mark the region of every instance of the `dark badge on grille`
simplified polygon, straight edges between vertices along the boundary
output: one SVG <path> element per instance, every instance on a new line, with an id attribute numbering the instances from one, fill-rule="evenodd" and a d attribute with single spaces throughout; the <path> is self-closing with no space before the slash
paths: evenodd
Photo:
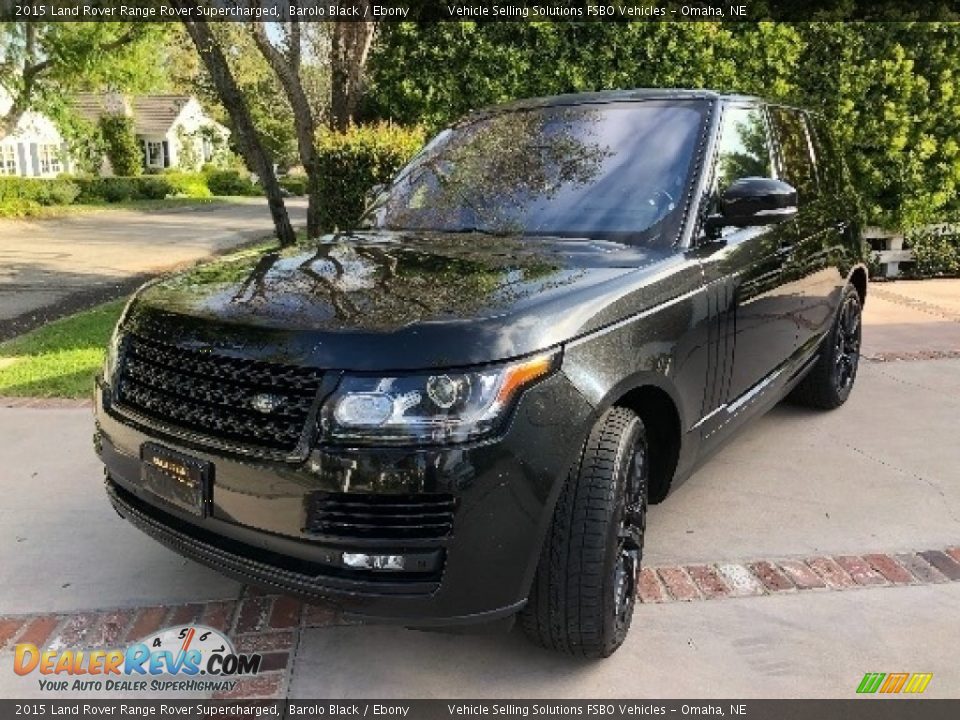
<path id="1" fill-rule="evenodd" d="M 262 393 L 253 396 L 250 401 L 251 407 L 261 413 L 268 414 L 280 407 L 284 401 L 284 397 L 266 393 Z"/>

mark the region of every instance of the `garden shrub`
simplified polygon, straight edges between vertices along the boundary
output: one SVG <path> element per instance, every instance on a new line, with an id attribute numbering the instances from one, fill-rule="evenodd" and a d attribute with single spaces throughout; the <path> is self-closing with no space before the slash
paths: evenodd
<path id="1" fill-rule="evenodd" d="M 356 224 L 363 211 L 366 194 L 374 185 L 390 182 L 400 168 L 422 147 L 425 138 L 423 129 L 418 127 L 406 127 L 385 123 L 354 126 L 342 133 L 322 129 L 317 138 L 318 161 L 320 176 L 321 224 L 327 228 L 347 228 Z"/>
<path id="2" fill-rule="evenodd" d="M 205 174 L 195 172 L 191 173 L 175 171 L 168 171 L 163 174 L 163 178 L 171 185 L 172 189 L 171 194 L 192 198 L 210 198 L 212 194 L 207 184 L 207 178 Z"/>
<path id="3" fill-rule="evenodd" d="M 287 175 L 279 180 L 280 186 L 295 196 L 302 196 L 306 194 L 307 188 L 307 178 L 303 175 Z"/>
<path id="4" fill-rule="evenodd" d="M 42 206 L 34 200 L 12 197 L 0 198 L 0 218 L 12 218 L 16 219 L 31 216 Z"/>
<path id="5" fill-rule="evenodd" d="M 154 176 L 150 177 L 143 177 L 137 178 L 137 199 L 158 200 L 166 198 L 169 195 L 174 194 L 174 187 L 167 179 L 161 176 Z"/>
<path id="6" fill-rule="evenodd" d="M 110 203 L 126 201 L 135 198 L 135 188 L 131 178 L 125 177 L 108 177 L 106 178 L 100 178 L 96 185 L 96 192 L 100 198 Z"/>
<path id="7" fill-rule="evenodd" d="M 44 199 L 40 201 L 45 205 L 70 205 L 76 200 L 80 193 L 80 189 L 75 182 L 65 179 L 54 179 L 47 181 L 46 193 Z"/>
<path id="8" fill-rule="evenodd" d="M 106 155 L 110 162 L 114 173 L 118 176 L 137 176 L 142 173 L 143 153 L 135 134 L 134 122 L 132 118 L 121 114 L 103 115 L 98 121 Z"/>
<path id="9" fill-rule="evenodd" d="M 213 170 L 205 173 L 208 188 L 213 195 L 222 196 L 252 196 L 261 194 L 259 188 L 252 182 L 235 170 Z"/>
<path id="10" fill-rule="evenodd" d="M 913 233 L 907 238 L 907 244 L 913 251 L 915 264 L 911 274 L 920 277 L 945 276 L 960 276 L 960 226 L 942 227 L 943 228 L 920 230 Z"/>
<path id="11" fill-rule="evenodd" d="M 112 203 L 130 200 L 158 200 L 174 193 L 174 186 L 163 176 L 115 177 L 88 177 L 75 179 L 81 190 L 79 199 L 83 202 L 105 202 Z"/>
<path id="12" fill-rule="evenodd" d="M 817 22 L 560 23 L 383 23 L 368 64 L 364 117 L 388 117 L 402 123 L 421 123 L 436 132 L 472 109 L 524 97 L 586 91 L 646 87 L 689 87 L 758 95 L 819 111 L 830 125 L 862 201 L 865 223 L 891 229 L 908 229 L 958 216 L 960 203 L 960 23 L 954 22 Z M 842 19 L 857 3 L 834 3 L 823 19 Z"/>
<path id="13" fill-rule="evenodd" d="M 0 201 L 25 201 L 44 206 L 59 205 L 68 205 L 74 202 L 80 193 L 80 188 L 75 181 L 67 177 L 50 179 L 43 178 L 1 177 L 0 182 Z"/>

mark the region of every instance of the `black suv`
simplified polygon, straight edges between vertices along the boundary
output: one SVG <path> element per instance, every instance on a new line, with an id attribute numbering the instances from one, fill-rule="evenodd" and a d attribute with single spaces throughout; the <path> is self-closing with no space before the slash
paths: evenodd
<path id="1" fill-rule="evenodd" d="M 746 422 L 788 395 L 819 408 L 836 408 L 848 398 L 858 367 L 861 310 L 867 286 L 852 195 L 828 134 L 813 114 L 755 99 L 702 91 L 638 90 L 534 99 L 479 112 L 438 135 L 374 199 L 358 228 L 289 248 L 250 251 L 150 283 L 135 294 L 118 325 L 96 393 L 96 448 L 106 466 L 108 497 L 122 516 L 174 550 L 246 581 L 335 602 L 347 616 L 424 627 L 519 621 L 533 641 L 580 656 L 608 656 L 623 642 L 633 614 L 648 502 L 656 502 Z"/>

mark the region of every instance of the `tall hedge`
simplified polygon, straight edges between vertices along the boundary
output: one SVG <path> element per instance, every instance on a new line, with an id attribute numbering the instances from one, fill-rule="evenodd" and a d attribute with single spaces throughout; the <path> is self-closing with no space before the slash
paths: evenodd
<path id="1" fill-rule="evenodd" d="M 326 130 L 319 131 L 317 139 L 318 162 L 321 176 L 320 187 L 321 223 L 326 228 L 348 228 L 358 221 L 363 211 L 366 194 L 372 186 L 390 181 L 396 173 L 423 145 L 425 138 L 423 130 L 417 127 L 406 128 L 386 123 L 353 126 L 343 133 Z"/>
<path id="2" fill-rule="evenodd" d="M 80 193 L 80 188 L 76 183 L 67 178 L 27 178 L 14 176 L 0 177 L 0 202 L 9 201 L 19 201 L 35 203 L 43 206 L 68 205 L 74 202 Z"/>
<path id="3" fill-rule="evenodd" d="M 141 174 L 143 165 L 143 154 L 139 143 L 136 138 L 133 119 L 123 114 L 109 114 L 101 117 L 99 121 L 100 132 L 103 140 L 105 152 L 115 175 L 120 176 L 136 176 Z"/>
<path id="4" fill-rule="evenodd" d="M 723 91 L 747 93 L 800 104 L 823 111 L 834 128 L 864 202 L 867 222 L 897 229 L 960 218 L 960 23 L 769 23 L 647 23 L 387 23 L 382 28 L 380 41 L 371 59 L 366 116 L 395 118 L 400 122 L 423 122 L 433 131 L 473 108 L 521 97 L 615 88 L 652 87 L 706 87 Z"/>

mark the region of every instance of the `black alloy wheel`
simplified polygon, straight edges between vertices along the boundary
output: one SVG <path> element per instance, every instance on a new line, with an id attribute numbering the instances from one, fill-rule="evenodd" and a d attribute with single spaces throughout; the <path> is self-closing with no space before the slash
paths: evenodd
<path id="1" fill-rule="evenodd" d="M 636 603 L 637 584 L 642 555 L 649 482 L 650 461 L 646 430 L 640 417 L 629 408 L 613 407 L 598 418 L 585 444 L 580 459 L 572 467 L 561 490 L 544 544 L 528 601 L 519 618 L 527 637 L 543 647 L 580 657 L 600 658 L 609 656 L 624 642 L 630 627 Z"/>

